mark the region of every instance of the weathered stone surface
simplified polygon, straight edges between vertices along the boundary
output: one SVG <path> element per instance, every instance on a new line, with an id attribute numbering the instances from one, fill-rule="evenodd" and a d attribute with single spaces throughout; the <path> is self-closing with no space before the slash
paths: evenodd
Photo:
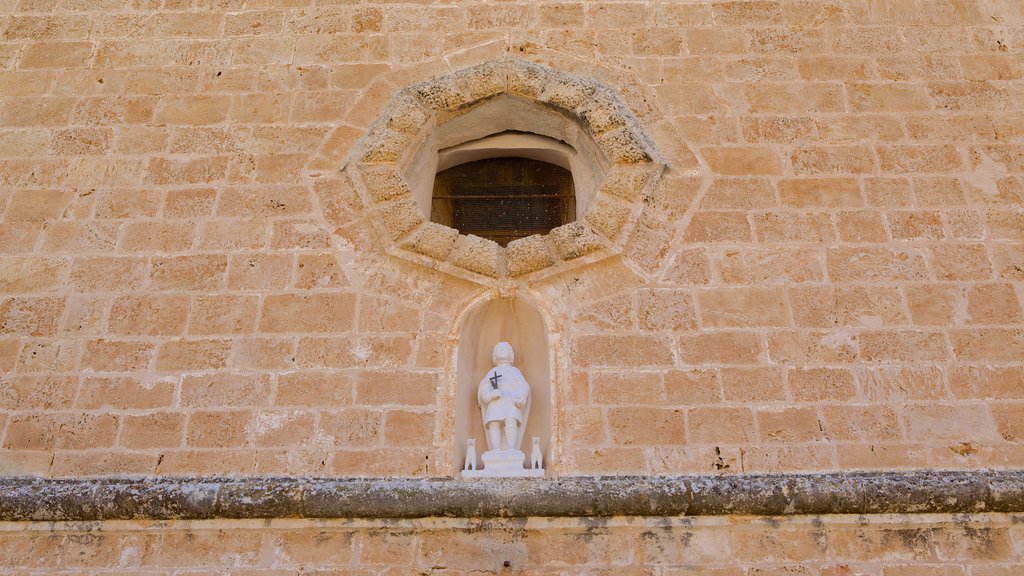
<path id="1" fill-rule="evenodd" d="M 71 521 L 126 519 L 280 518 L 298 517 L 311 518 L 531 517 L 654 516 L 860 514 L 1024 512 L 1024 470 L 978 472 L 946 472 L 790 474 L 706 476 L 612 476 L 485 480 L 410 478 L 248 478 L 78 479 L 3 478 L 0 482 L 0 521 L 40 520 Z"/>

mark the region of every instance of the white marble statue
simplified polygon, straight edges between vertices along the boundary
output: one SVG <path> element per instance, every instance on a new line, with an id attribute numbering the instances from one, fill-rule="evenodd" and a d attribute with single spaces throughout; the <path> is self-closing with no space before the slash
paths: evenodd
<path id="1" fill-rule="evenodd" d="M 463 475 L 469 477 L 494 477 L 543 476 L 543 468 L 528 469 L 524 467 L 525 455 L 520 449 L 529 414 L 530 402 L 530 387 L 520 370 L 514 366 L 514 351 L 508 342 L 500 342 L 493 348 L 492 359 L 494 365 L 481 380 L 477 390 L 477 398 L 485 431 L 488 450 L 482 454 L 483 470 L 473 470 L 467 463 L 464 467 Z"/>
<path id="2" fill-rule="evenodd" d="M 476 470 L 476 441 L 473 437 L 467 440 L 467 449 L 464 461 L 464 470 Z"/>
<path id="3" fill-rule="evenodd" d="M 536 469 L 543 469 L 543 458 L 540 446 L 540 438 L 536 436 L 532 438 L 531 463 L 531 468 Z"/>
<path id="4" fill-rule="evenodd" d="M 487 437 L 488 450 L 519 450 L 522 440 L 522 433 L 525 428 L 527 415 L 530 390 L 527 382 L 521 372 L 514 365 L 514 353 L 512 347 L 506 342 L 500 342 L 495 347 L 492 354 L 492 360 L 495 365 L 481 381 L 478 387 L 478 400 Z"/>

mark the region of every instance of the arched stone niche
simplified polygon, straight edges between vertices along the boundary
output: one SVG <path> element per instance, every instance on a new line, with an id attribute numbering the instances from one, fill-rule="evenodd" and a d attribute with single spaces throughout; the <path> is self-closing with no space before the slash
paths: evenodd
<path id="1" fill-rule="evenodd" d="M 524 300 L 513 297 L 486 300 L 475 304 L 466 314 L 459 332 L 456 357 L 456 375 L 454 447 L 455 474 L 462 470 L 466 452 L 466 439 L 476 438 L 478 468 L 482 464 L 478 458 L 487 448 L 477 397 L 477 389 L 481 379 L 493 365 L 491 357 L 494 345 L 502 341 L 510 342 L 515 352 L 515 363 L 529 383 L 531 390 L 531 403 L 528 421 L 521 448 L 529 458 L 531 437 L 539 437 L 544 455 L 545 467 L 550 471 L 548 460 L 551 453 L 552 389 L 551 351 L 546 322 L 540 312 Z"/>

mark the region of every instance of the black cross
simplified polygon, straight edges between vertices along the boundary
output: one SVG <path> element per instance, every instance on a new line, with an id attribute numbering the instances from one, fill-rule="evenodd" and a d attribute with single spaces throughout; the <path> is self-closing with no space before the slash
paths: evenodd
<path id="1" fill-rule="evenodd" d="M 492 385 L 493 389 L 498 389 L 498 382 L 501 376 L 501 374 L 496 372 L 494 374 L 489 380 Z"/>

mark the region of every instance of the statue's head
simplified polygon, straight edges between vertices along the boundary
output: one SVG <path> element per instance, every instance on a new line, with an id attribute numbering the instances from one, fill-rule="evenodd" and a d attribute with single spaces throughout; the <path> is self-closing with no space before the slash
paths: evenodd
<path id="1" fill-rule="evenodd" d="M 512 364 L 514 363 L 514 352 L 510 344 L 506 342 L 500 342 L 494 346 L 492 356 L 492 360 L 495 365 L 503 363 Z"/>

